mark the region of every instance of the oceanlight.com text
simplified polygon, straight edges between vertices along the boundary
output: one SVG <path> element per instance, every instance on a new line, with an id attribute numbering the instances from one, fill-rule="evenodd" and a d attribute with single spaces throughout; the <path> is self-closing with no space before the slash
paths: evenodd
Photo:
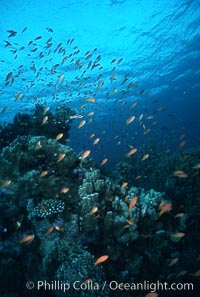
<path id="1" fill-rule="evenodd" d="M 70 290 L 83 291 L 102 291 L 106 289 L 113 291 L 117 290 L 122 291 L 148 291 L 152 292 L 167 291 L 194 291 L 194 283 L 172 283 L 156 281 L 157 282 L 152 282 L 146 281 L 138 283 L 130 282 L 122 283 L 124 282 L 118 282 L 114 280 L 110 281 L 104 281 L 103 283 L 99 283 L 89 279 L 86 281 L 82 281 L 78 280 L 71 283 L 70 282 L 62 281 L 57 280 L 53 281 L 40 280 L 36 282 L 28 281 L 26 284 L 26 288 L 29 290 L 35 289 L 39 291 L 39 290 L 52 291 L 61 291 L 66 292 Z"/>

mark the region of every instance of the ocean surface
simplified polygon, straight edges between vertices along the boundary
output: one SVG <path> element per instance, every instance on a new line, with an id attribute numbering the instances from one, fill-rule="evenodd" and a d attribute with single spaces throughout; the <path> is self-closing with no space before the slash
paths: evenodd
<path id="1" fill-rule="evenodd" d="M 0 179 L 2 200 L 0 204 L 0 233 L 1 277 L 7 271 L 5 284 L 0 291 L 3 297 L 29 296 L 25 286 L 32 261 L 39 263 L 39 257 L 47 252 L 48 260 L 35 266 L 35 283 L 39 278 L 54 280 L 53 276 L 67 275 L 65 268 L 61 267 L 61 252 L 58 247 L 55 253 L 60 262 L 56 264 L 51 252 L 56 245 L 56 231 L 63 242 L 74 240 L 79 247 L 88 246 L 86 257 L 109 255 L 109 261 L 102 270 L 101 280 L 115 278 L 115 269 L 124 282 L 139 281 L 148 278 L 152 281 L 168 279 L 173 281 L 182 272 L 187 281 L 193 281 L 197 289 L 199 282 L 199 240 L 195 240 L 199 234 L 200 188 L 200 82 L 200 0 L 169 1 L 141 0 L 53 1 L 12 0 L 0 2 L 1 19 L 0 34 L 0 134 L 1 160 Z M 152 272 L 148 267 L 155 264 L 146 258 L 152 253 L 145 253 L 149 243 L 141 243 L 143 239 L 161 230 L 178 238 L 178 242 L 172 240 L 167 251 L 167 246 L 158 248 L 157 253 L 161 255 L 156 261 L 155 270 L 162 264 L 164 268 L 150 279 Z M 37 205 L 46 210 L 41 204 L 43 200 L 52 199 L 49 203 L 54 203 L 57 198 L 65 204 L 65 215 L 56 217 L 56 210 L 51 218 L 39 219 L 38 227 L 35 217 Z M 22 259 L 29 263 L 20 270 L 19 285 L 13 285 L 13 289 L 8 289 L 9 279 L 16 278 L 11 272 L 13 266 L 20 265 Z M 139 209 L 145 212 L 150 206 L 145 200 L 148 195 L 156 209 L 148 212 L 151 220 L 140 221 Z M 138 292 L 132 295 L 130 291 L 123 291 L 123 296 L 167 296 L 166 292 Z M 120 229 L 119 221 L 128 225 L 111 240 L 107 238 L 110 227 Z M 69 235 L 61 231 L 72 227 L 80 221 L 86 221 L 86 225 Z M 136 223 L 131 238 L 121 240 L 124 231 Z M 42 233 L 52 237 L 53 246 L 43 244 Z M 123 261 L 116 251 L 119 245 L 119 253 L 131 246 Z M 120 290 L 110 289 L 106 296 L 118 296 Z M 60 296 L 63 294 L 44 290 L 45 296 Z M 88 213 L 95 216 L 96 221 L 87 223 Z M 129 262 L 141 257 L 135 268 L 131 267 Z M 48 265 L 55 265 L 56 272 L 47 273 Z M 121 207 L 126 214 L 116 207 L 117 199 L 122 199 Z M 184 217 L 180 225 L 176 225 L 176 215 Z M 163 198 L 157 194 L 150 194 L 150 190 L 167 195 Z M 155 227 L 141 231 L 142 224 Z M 191 265 L 183 263 L 194 254 Z M 91 296 L 101 296 L 93 287 Z M 35 290 L 32 296 L 42 296 L 40 290 Z M 77 290 L 71 290 L 71 296 L 79 296 Z M 131 250 L 142 246 L 138 250 L 131 257 Z M 178 265 L 174 271 L 168 271 L 169 267 Z M 178 258 L 180 265 L 169 261 Z M 45 146 L 44 151 L 37 156 L 38 150 Z M 90 296 L 88 292 L 81 291 L 82 296 Z M 62 211 L 62 204 L 54 206 Z M 57 193 L 56 184 L 62 187 Z M 98 227 L 88 228 L 97 222 Z M 110 222 L 109 212 L 114 212 Z M 192 291 L 184 296 L 194 296 Z M 79 251 L 72 250 L 74 254 L 80 255 Z M 92 279 L 92 275 L 86 275 L 87 279 Z M 65 166 L 60 167 L 64 158 Z M 81 240 L 76 237 L 79 231 Z M 10 254 L 4 251 L 9 248 Z M 40 276 L 40 265 L 43 270 Z M 134 274 L 133 269 L 140 271 Z M 84 204 L 86 197 L 89 202 Z"/>

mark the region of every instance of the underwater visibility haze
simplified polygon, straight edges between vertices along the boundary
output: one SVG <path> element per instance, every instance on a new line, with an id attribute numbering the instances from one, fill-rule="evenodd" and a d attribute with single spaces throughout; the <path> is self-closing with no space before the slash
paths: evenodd
<path id="1" fill-rule="evenodd" d="M 0 151 L 0 293 L 2 297 L 46 296 L 55 297 L 66 296 L 127 297 L 198 296 L 200 272 L 200 122 L 200 1 L 131 0 L 35 1 L 0 1 L 1 20 L 0 35 L 0 77 Z"/>

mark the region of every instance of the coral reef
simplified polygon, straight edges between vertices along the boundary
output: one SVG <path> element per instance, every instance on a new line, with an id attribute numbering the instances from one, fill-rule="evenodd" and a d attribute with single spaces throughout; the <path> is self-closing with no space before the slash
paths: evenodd
<path id="1" fill-rule="evenodd" d="M 54 113 L 50 112 L 48 107 L 45 107 L 40 104 L 36 104 L 34 110 L 30 113 L 17 113 L 14 118 L 12 123 L 5 123 L 0 126 L 0 149 L 8 145 L 19 136 L 45 136 L 49 138 L 55 139 L 58 134 L 61 133 L 64 135 L 58 141 L 64 144 L 67 140 L 71 122 L 71 117 L 76 113 L 71 109 L 64 106 L 57 107 Z M 44 124 L 43 122 L 46 116 L 46 121 Z"/>
<path id="2" fill-rule="evenodd" d="M 194 211 L 184 211 L 189 206 L 183 198 L 181 208 L 179 197 L 175 197 L 171 190 L 166 193 L 152 188 L 135 186 L 129 174 L 133 171 L 130 165 L 120 164 L 117 168 L 117 178 L 113 179 L 103 175 L 90 158 L 80 159 L 76 156 L 72 148 L 60 143 L 56 140 L 42 136 L 19 136 L 8 146 L 3 148 L 1 153 L 0 188 L 0 237 L 2 241 L 0 245 L 1 262 L 0 276 L 7 285 L 7 279 L 12 278 L 14 273 L 23 275 L 19 283 L 14 285 L 10 293 L 20 291 L 20 296 L 26 296 L 27 292 L 24 283 L 30 279 L 35 282 L 39 279 L 64 281 L 71 284 L 76 281 L 85 286 L 92 280 L 93 284 L 97 283 L 101 285 L 104 281 L 114 280 L 120 282 L 140 281 L 145 280 L 154 281 L 158 279 L 163 281 L 178 279 L 179 273 L 185 269 L 188 276 L 198 268 L 195 260 L 199 256 L 198 245 L 198 218 Z M 75 290 L 72 285 L 69 296 L 107 296 L 111 295 L 107 287 L 105 291 L 95 290 Z M 94 265 L 95 259 L 102 255 L 109 255 L 108 261 L 99 265 Z M 178 190 L 181 180 L 171 175 L 173 188 Z M 189 183 L 189 178 L 198 178 L 198 171 L 187 170 L 189 176 L 185 185 Z M 130 292 L 112 291 L 113 296 L 131 296 Z M 176 164 L 170 167 L 170 172 L 179 169 L 186 171 L 186 168 Z M 185 260 L 189 252 L 194 255 L 192 263 Z M 52 292 L 52 297 L 63 295 L 61 291 Z M 177 263 L 171 264 L 174 258 L 178 258 Z M 190 239 L 196 235 L 196 243 Z M 11 273 L 12 265 L 16 269 Z M 3 269 L 8 271 L 4 276 Z"/>
<path id="3" fill-rule="evenodd" d="M 126 180 L 129 184 L 133 184 L 138 187 L 142 187 L 148 190 L 152 188 L 156 190 L 165 192 L 168 197 L 176 197 L 174 204 L 178 205 L 184 201 L 184 205 L 186 206 L 186 211 L 192 216 L 197 217 L 200 209 L 200 198 L 199 194 L 200 190 L 199 186 L 200 182 L 200 170 L 195 165 L 199 163 L 200 155 L 200 147 L 192 148 L 186 151 L 175 153 L 166 152 L 163 148 L 159 148 L 147 146 L 146 148 L 145 146 L 135 154 L 123 162 L 117 164 L 113 176 L 113 178 L 120 182 Z M 175 171 L 182 171 L 186 173 L 187 177 L 185 178 L 181 178 L 174 175 Z M 147 151 L 150 154 L 146 161 L 142 161 L 142 157 Z"/>

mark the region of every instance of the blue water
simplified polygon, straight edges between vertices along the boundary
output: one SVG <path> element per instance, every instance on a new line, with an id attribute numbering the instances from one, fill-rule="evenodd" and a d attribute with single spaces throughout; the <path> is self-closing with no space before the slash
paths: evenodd
<path id="1" fill-rule="evenodd" d="M 91 149 L 91 155 L 97 163 L 106 156 L 112 165 L 121 160 L 130 149 L 129 144 L 139 148 L 145 145 L 164 145 L 166 149 L 179 150 L 180 138 L 185 141 L 184 149 L 198 145 L 200 138 L 199 102 L 200 86 L 200 1 L 196 0 L 170 1 L 141 0 L 135 1 L 53 1 L 19 1 L 0 1 L 1 21 L 0 63 L 1 69 L 0 89 L 1 93 L 0 110 L 7 108 L 5 112 L 0 113 L 0 122 L 11 122 L 17 112 L 27 112 L 34 108 L 35 103 L 42 103 L 53 111 L 57 106 L 64 105 L 73 108 L 77 114 L 82 114 L 87 122 L 83 128 L 77 129 L 78 124 L 83 119 L 73 121 L 68 144 L 78 153 L 85 149 Z M 8 72 L 13 72 L 14 81 L 12 85 L 5 86 L 5 79 Z M 133 115 L 137 117 L 130 125 L 126 125 L 126 119 Z M 97 67 L 88 67 L 89 62 L 93 63 L 100 56 Z M 16 101 L 15 97 L 20 91 L 25 96 Z M 16 35 L 10 38 L 8 30 L 16 30 Z M 86 102 L 88 96 L 96 99 L 96 103 Z M 64 73 L 64 80 L 61 84 L 57 78 Z M 63 52 L 55 51 L 60 42 Z M 98 145 L 92 145 L 95 138 L 100 138 Z M 51 70 L 55 64 L 59 64 L 55 72 Z M 129 108 L 134 101 L 138 104 L 133 108 Z M 95 112 L 93 116 L 86 116 L 91 111 Z M 61 65 L 62 59 L 67 56 L 67 60 Z M 150 133 L 144 134 L 145 129 L 150 129 Z M 89 138 L 91 133 L 95 134 L 94 138 Z M 128 84 L 135 84 L 128 89 Z M 113 82 L 110 77 L 115 74 Z M 141 113 L 144 117 L 139 121 Z M 104 84 L 98 88 L 98 83 Z M 48 43 L 53 45 L 46 48 Z M 92 54 L 90 58 L 85 57 Z M 119 62 L 120 57 L 124 59 Z M 111 63 L 113 59 L 117 60 Z"/>

